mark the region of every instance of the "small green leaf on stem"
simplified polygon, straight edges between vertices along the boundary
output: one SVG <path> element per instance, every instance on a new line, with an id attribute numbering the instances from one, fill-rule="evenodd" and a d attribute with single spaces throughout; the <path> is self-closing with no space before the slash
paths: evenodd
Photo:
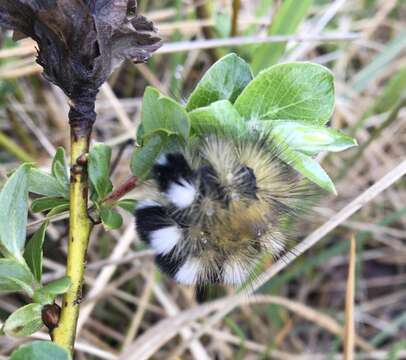
<path id="1" fill-rule="evenodd" d="M 69 277 L 65 276 L 61 278 L 53 281 L 43 286 L 42 290 L 49 293 L 54 295 L 58 295 L 66 293 L 69 289 L 71 284 Z"/>
<path id="2" fill-rule="evenodd" d="M 68 192 L 69 188 L 69 182 L 68 165 L 66 161 L 65 151 L 63 147 L 59 147 L 54 157 L 52 164 L 52 174 L 61 186 L 63 188 Z"/>
<path id="3" fill-rule="evenodd" d="M 11 257 L 22 260 L 22 253 L 26 239 L 26 230 L 28 211 L 28 174 L 32 165 L 24 164 L 18 168 L 8 180 L 0 192 L 0 252 L 6 257 Z"/>
<path id="4" fill-rule="evenodd" d="M 69 196 L 68 190 L 64 187 L 52 176 L 41 170 L 34 168 L 32 168 L 29 173 L 29 192 L 45 196 L 52 197 L 62 197 L 68 200 Z"/>
<path id="5" fill-rule="evenodd" d="M 125 210 L 131 214 L 134 214 L 137 203 L 137 201 L 132 199 L 124 199 L 117 202 L 117 206 Z"/>
<path id="6" fill-rule="evenodd" d="M 156 88 L 148 87 L 144 94 L 142 105 L 141 117 L 143 138 L 144 140 L 157 133 L 169 135 L 175 135 L 183 139 L 184 143 L 188 140 L 190 128 L 190 125 L 188 117 L 182 105 L 172 99 L 161 94 Z"/>
<path id="7" fill-rule="evenodd" d="M 71 281 L 70 281 L 69 277 L 65 276 L 61 278 L 53 281 L 45 285 L 41 288 L 35 291 L 33 297 L 34 301 L 43 305 L 48 304 L 52 304 L 57 296 L 66 293 L 69 289 L 71 285 Z"/>
<path id="8" fill-rule="evenodd" d="M 31 335 L 41 329 L 43 325 L 41 312 L 42 308 L 41 304 L 36 304 L 32 303 L 20 308 L 10 315 L 5 322 L 3 330 L 6 335 L 11 336 L 18 337 L 22 337 Z"/>
<path id="9" fill-rule="evenodd" d="M 89 154 L 88 165 L 88 171 L 90 180 L 96 192 L 98 199 L 103 199 L 106 195 L 110 193 L 112 189 L 112 184 L 109 177 L 109 172 L 111 156 L 111 147 L 105 144 L 99 143 L 92 146 Z"/>
<path id="10" fill-rule="evenodd" d="M 55 207 L 46 215 L 49 217 L 62 213 L 69 210 L 70 206 L 70 204 L 68 203 L 66 204 L 62 204 Z"/>
<path id="11" fill-rule="evenodd" d="M 252 72 L 248 64 L 241 58 L 233 53 L 224 57 L 218 61 L 207 71 L 190 96 L 186 108 L 188 112 L 189 112 L 198 108 L 205 107 L 216 101 L 223 100 L 229 100 L 232 104 L 243 90 L 253 78 Z"/>
<path id="12" fill-rule="evenodd" d="M 120 214 L 108 207 L 102 207 L 100 211 L 100 215 L 103 225 L 104 226 L 106 230 L 112 230 L 120 228 L 122 226 L 123 220 L 122 216 Z"/>
<path id="13" fill-rule="evenodd" d="M 135 149 L 131 159 L 131 168 L 132 174 L 142 180 L 146 179 L 148 176 L 156 159 L 159 155 L 163 147 L 163 142 L 161 136 L 157 135 L 152 136 L 154 137 L 149 138 L 145 145 L 140 148 Z"/>
<path id="14" fill-rule="evenodd" d="M 0 293 L 9 292 L 18 292 L 22 291 L 26 292 L 30 297 L 33 292 L 32 288 L 33 280 L 33 276 L 27 267 L 19 262 L 13 259 L 0 259 Z"/>
<path id="15" fill-rule="evenodd" d="M 63 198 L 47 197 L 37 199 L 33 200 L 31 206 L 31 210 L 35 213 L 37 213 L 45 211 L 50 210 L 58 206 L 63 205 L 69 204 L 68 200 Z"/>
<path id="16" fill-rule="evenodd" d="M 10 360 L 71 360 L 71 356 L 68 351 L 54 343 L 49 341 L 35 341 L 21 346 L 11 354 Z"/>
<path id="17" fill-rule="evenodd" d="M 43 248 L 43 244 L 48 223 L 49 222 L 44 222 L 38 230 L 37 230 L 29 241 L 25 249 L 24 253 L 24 257 L 26 262 L 35 278 L 39 283 L 41 282 L 42 272 Z"/>

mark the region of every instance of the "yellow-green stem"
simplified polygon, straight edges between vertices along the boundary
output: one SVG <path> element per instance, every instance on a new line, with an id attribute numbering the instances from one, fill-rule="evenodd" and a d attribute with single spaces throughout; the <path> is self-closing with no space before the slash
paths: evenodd
<path id="1" fill-rule="evenodd" d="M 72 352 L 73 352 L 76 333 L 76 329 L 79 312 L 79 308 L 82 297 L 82 287 L 84 275 L 88 242 L 91 230 L 91 224 L 89 220 L 87 211 L 88 203 L 88 188 L 86 162 L 86 158 L 89 148 L 89 142 L 90 132 L 85 134 L 77 134 L 72 128 L 71 145 L 71 172 L 70 195 L 70 217 L 69 226 L 70 228 L 69 237 L 67 267 L 66 275 L 71 279 L 71 286 L 69 290 L 65 295 L 63 299 L 62 309 L 58 327 L 53 330 L 53 339 L 56 343 Z"/>

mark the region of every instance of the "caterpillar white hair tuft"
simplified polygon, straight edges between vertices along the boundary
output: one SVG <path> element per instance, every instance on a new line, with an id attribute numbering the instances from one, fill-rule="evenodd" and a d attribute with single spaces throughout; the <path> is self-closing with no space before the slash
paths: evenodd
<path id="1" fill-rule="evenodd" d="M 136 229 L 141 239 L 148 244 L 156 253 L 156 262 L 160 269 L 178 282 L 189 285 L 223 284 L 234 285 L 243 284 L 254 272 L 257 264 L 267 256 L 274 258 L 282 257 L 291 247 L 292 235 L 297 219 L 308 197 L 314 195 L 314 188 L 289 166 L 279 160 L 283 151 L 268 135 L 251 134 L 237 136 L 211 135 L 177 152 L 162 154 L 153 167 L 152 176 L 157 190 L 156 195 L 140 202 L 136 212 Z"/>

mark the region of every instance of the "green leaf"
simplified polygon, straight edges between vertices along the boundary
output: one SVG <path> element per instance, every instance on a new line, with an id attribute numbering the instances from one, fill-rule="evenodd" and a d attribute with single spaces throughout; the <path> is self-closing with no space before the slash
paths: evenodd
<path id="1" fill-rule="evenodd" d="M 109 177 L 109 172 L 111 156 L 112 151 L 110 146 L 100 143 L 99 143 L 92 146 L 89 154 L 88 165 L 88 171 L 90 180 L 96 192 L 99 200 L 103 199 L 106 195 L 110 193 L 112 189 L 112 184 Z"/>
<path id="2" fill-rule="evenodd" d="M 29 186 L 28 190 L 33 193 L 45 196 L 54 197 L 62 197 L 67 199 L 69 198 L 69 194 L 68 190 L 64 187 L 52 176 L 41 170 L 34 168 L 32 168 L 29 173 L 29 180 L 28 182 Z"/>
<path id="3" fill-rule="evenodd" d="M 58 295 L 66 293 L 69 289 L 71 285 L 71 282 L 69 276 L 65 276 L 61 278 L 50 282 L 44 286 L 43 287 L 42 289 L 43 291 L 53 295 Z"/>
<path id="4" fill-rule="evenodd" d="M 287 35 L 295 33 L 301 23 L 306 16 L 313 0 L 303 0 L 299 1 L 295 0 L 285 0 L 280 7 L 274 16 L 268 32 L 269 35 Z M 276 64 L 283 54 L 288 43 L 271 43 L 269 44 L 263 44 L 253 50 L 253 57 L 252 66 L 254 73 L 257 73 L 268 66 Z"/>
<path id="5" fill-rule="evenodd" d="M 11 354 L 10 360 L 71 360 L 71 357 L 67 350 L 61 347 L 56 344 L 49 341 L 35 341 L 21 346 Z"/>
<path id="6" fill-rule="evenodd" d="M 47 215 L 49 217 L 62 213 L 69 210 L 70 206 L 70 204 L 68 203 L 66 204 L 59 205 L 53 208 Z"/>
<path id="7" fill-rule="evenodd" d="M 123 220 L 121 215 L 115 211 L 107 207 L 102 207 L 100 212 L 100 216 L 103 224 L 106 230 L 112 230 L 120 228 L 122 226 Z"/>
<path id="8" fill-rule="evenodd" d="M 22 253 L 26 239 L 26 229 L 28 213 L 28 176 L 31 165 L 25 164 L 19 167 L 7 181 L 0 193 L 0 251 L 7 257 L 12 257 L 22 260 Z"/>
<path id="9" fill-rule="evenodd" d="M 225 134 L 234 134 L 236 135 L 245 128 L 245 123 L 238 112 L 228 100 L 220 100 L 209 105 L 209 106 L 196 109 L 189 113 L 193 133 L 200 135 L 207 134 L 211 134 L 221 132 Z"/>
<path id="10" fill-rule="evenodd" d="M 324 125 L 332 115 L 334 107 L 334 93 L 333 74 L 326 68 L 316 64 L 302 62 L 294 62 L 279 65 L 275 65 L 262 72 L 246 87 L 235 103 L 235 107 L 246 120 L 284 120 L 284 119 L 305 121 L 315 125 Z"/>
<path id="11" fill-rule="evenodd" d="M 43 244 L 48 223 L 46 220 L 41 226 L 34 234 L 30 240 L 25 248 L 24 255 L 25 260 L 35 278 L 39 283 L 41 282 L 42 272 L 43 248 Z"/>
<path id="12" fill-rule="evenodd" d="M 33 294 L 32 286 L 33 280 L 33 276 L 27 267 L 13 259 L 0 259 L 0 293 L 7 292 L 18 292 L 22 291 L 26 292 L 29 296 Z"/>
<path id="13" fill-rule="evenodd" d="M 117 202 L 117 206 L 125 210 L 131 214 L 134 214 L 136 208 L 137 202 L 136 200 L 130 199 L 124 199 Z"/>
<path id="14" fill-rule="evenodd" d="M 285 148 L 280 156 L 282 160 L 308 179 L 327 191 L 335 194 L 337 193 L 334 184 L 328 175 L 316 160 L 302 153 Z"/>
<path id="15" fill-rule="evenodd" d="M 169 135 L 175 135 L 181 138 L 186 142 L 189 136 L 190 126 L 189 120 L 183 106 L 170 98 L 163 95 L 156 89 L 148 86 L 144 94 L 141 115 L 143 138 L 144 140 L 158 133 Z"/>
<path id="16" fill-rule="evenodd" d="M 66 161 L 65 152 L 64 148 L 60 146 L 57 150 L 52 163 L 52 174 L 54 177 L 58 182 L 63 189 L 67 192 L 69 191 L 69 182 L 68 165 Z"/>
<path id="17" fill-rule="evenodd" d="M 71 282 L 69 277 L 66 276 L 59 279 L 53 281 L 45 285 L 41 288 L 36 290 L 33 295 L 33 299 L 34 301 L 43 305 L 48 304 L 52 304 L 56 296 L 66 293 L 69 289 L 71 285 Z"/>
<path id="18" fill-rule="evenodd" d="M 42 198 L 36 199 L 32 201 L 31 208 L 34 213 L 37 213 L 49 210 L 61 205 L 64 205 L 69 204 L 69 200 L 61 198 L 49 197 L 44 197 Z"/>
<path id="19" fill-rule="evenodd" d="M 304 122 L 292 121 L 268 121 L 264 122 L 269 124 L 268 128 L 271 129 L 271 133 L 279 139 L 289 145 L 292 150 L 297 150 L 306 153 L 316 154 L 321 151 L 331 151 L 336 152 L 344 150 L 357 145 L 356 140 L 349 136 L 335 129 L 311 125 Z"/>
<path id="20" fill-rule="evenodd" d="M 39 304 L 29 304 L 25 306 L 20 308 L 10 315 L 7 319 L 4 325 L 3 329 L 6 335 L 14 337 L 22 337 L 31 335 L 41 329 L 43 325 L 42 318 L 42 306 Z"/>
<path id="21" fill-rule="evenodd" d="M 188 112 L 201 107 L 205 107 L 219 100 L 228 100 L 233 103 L 253 77 L 250 67 L 243 59 L 232 53 L 222 58 L 213 65 L 205 74 L 199 82 L 189 98 L 186 108 Z"/>
<path id="22" fill-rule="evenodd" d="M 54 303 L 55 299 L 56 296 L 50 294 L 45 292 L 41 291 L 43 289 L 38 289 L 33 293 L 32 298 L 33 302 L 44 306 L 45 305 L 50 305 Z"/>
<path id="23" fill-rule="evenodd" d="M 133 175 L 138 177 L 141 179 L 146 179 L 150 173 L 150 172 L 155 161 L 161 152 L 163 147 L 163 142 L 161 136 L 157 135 L 149 138 L 145 145 L 140 148 L 135 149 L 131 159 L 131 170 Z"/>

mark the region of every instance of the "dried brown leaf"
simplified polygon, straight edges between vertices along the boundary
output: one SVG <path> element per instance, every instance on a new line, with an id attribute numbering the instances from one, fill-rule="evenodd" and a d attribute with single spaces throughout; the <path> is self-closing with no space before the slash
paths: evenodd
<path id="1" fill-rule="evenodd" d="M 130 59 L 136 62 L 145 62 L 161 44 L 152 23 L 141 16 L 136 15 L 136 2 L 129 0 L 35 0 L 0 0 L 0 26 L 14 30 L 20 39 L 23 34 L 32 38 L 38 43 L 38 62 L 44 69 L 44 73 L 47 79 L 62 88 L 71 99 L 76 99 L 94 96 L 98 89 L 106 80 L 116 66 L 120 65 L 123 60 Z"/>

